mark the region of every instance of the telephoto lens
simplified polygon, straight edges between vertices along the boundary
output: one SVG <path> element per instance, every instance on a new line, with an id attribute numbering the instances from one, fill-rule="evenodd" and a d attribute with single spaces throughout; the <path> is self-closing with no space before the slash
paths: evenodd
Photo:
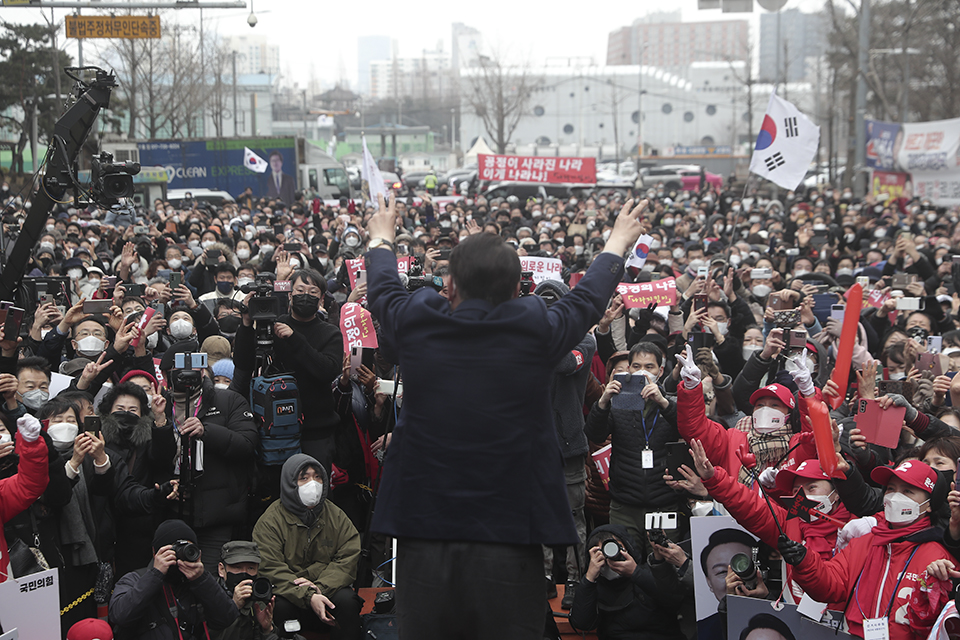
<path id="1" fill-rule="evenodd" d="M 264 577 L 259 577 L 253 580 L 252 587 L 251 600 L 265 602 L 269 602 L 273 595 L 273 587 L 269 579 Z"/>
<path id="2" fill-rule="evenodd" d="M 619 542 L 613 539 L 610 539 L 603 542 L 601 546 L 601 551 L 606 558 L 617 561 L 626 559 L 622 552 L 623 550 Z"/>
<path id="3" fill-rule="evenodd" d="M 731 559 L 730 566 L 733 571 L 742 581 L 746 590 L 755 590 L 758 584 L 758 574 L 756 565 L 750 557 L 743 553 L 737 553 Z"/>

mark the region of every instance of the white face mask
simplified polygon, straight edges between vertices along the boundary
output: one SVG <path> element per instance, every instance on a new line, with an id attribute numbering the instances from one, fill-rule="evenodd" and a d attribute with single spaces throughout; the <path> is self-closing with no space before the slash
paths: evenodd
<path id="1" fill-rule="evenodd" d="M 890 380 L 902 380 L 906 378 L 906 373 L 904 372 L 896 372 L 894 373 L 889 373 L 889 376 L 888 376 Z"/>
<path id="2" fill-rule="evenodd" d="M 796 269 L 794 273 L 794 277 L 798 277 L 798 278 L 809 273 L 809 271 L 805 269 Z"/>
<path id="3" fill-rule="evenodd" d="M 787 425 L 787 416 L 780 411 L 772 407 L 763 407 L 753 412 L 753 424 L 754 428 L 758 433 L 765 434 L 772 433 L 781 429 Z"/>
<path id="4" fill-rule="evenodd" d="M 659 262 L 660 265 L 671 267 L 673 264 L 673 260 L 668 258 L 669 259 L 661 259 Z"/>
<path id="5" fill-rule="evenodd" d="M 666 227 L 670 227 L 674 226 L 675 222 L 673 218 L 665 218 L 661 220 L 661 224 Z"/>
<path id="6" fill-rule="evenodd" d="M 827 495 L 807 495 L 807 498 L 818 503 L 816 510 L 824 514 L 830 513 L 833 509 L 834 503 L 831 497 L 837 492 L 833 491 Z"/>
<path id="7" fill-rule="evenodd" d="M 684 250 L 682 248 L 678 248 L 673 250 L 672 254 L 674 259 L 680 260 L 684 258 L 685 254 Z"/>
<path id="8" fill-rule="evenodd" d="M 181 318 L 171 323 L 170 328 L 170 332 L 173 337 L 178 340 L 182 340 L 188 338 L 193 332 L 193 324 L 189 321 Z"/>
<path id="9" fill-rule="evenodd" d="M 923 504 L 930 501 L 929 500 L 919 503 L 901 493 L 897 492 L 884 495 L 884 516 L 888 523 L 899 524 L 905 524 L 912 523 L 920 517 L 920 510 Z"/>
<path id="10" fill-rule="evenodd" d="M 742 356 L 744 361 L 748 360 L 753 354 L 762 351 L 763 347 L 762 345 L 753 345 L 749 346 L 742 346 Z"/>
<path id="11" fill-rule="evenodd" d="M 201 242 L 201 246 L 203 249 L 207 249 L 213 245 L 215 241 L 208 240 L 206 241 Z"/>
<path id="12" fill-rule="evenodd" d="M 73 444 L 78 434 L 78 426 L 71 423 L 62 422 L 53 424 L 48 427 L 48 432 L 55 447 L 59 451 L 64 451 L 70 448 Z"/>
<path id="13" fill-rule="evenodd" d="M 650 248 L 653 250 L 658 250 L 660 249 L 662 245 L 661 241 L 655 239 L 651 241 Z"/>
<path id="14" fill-rule="evenodd" d="M 772 289 L 770 286 L 763 284 L 759 284 L 753 286 L 751 290 L 753 294 L 759 298 L 765 298 L 771 293 Z"/>
<path id="15" fill-rule="evenodd" d="M 215 386 L 216 389 L 227 390 L 229 387 L 229 385 L 224 383 L 216 383 Z"/>
<path id="16" fill-rule="evenodd" d="M 246 285 L 254 282 L 253 278 L 246 277 L 242 277 L 238 279 L 238 287 L 242 287 Z"/>
<path id="17" fill-rule="evenodd" d="M 146 347 L 151 350 L 156 348 L 158 344 L 159 338 L 159 332 L 155 332 L 148 336 L 146 342 Z"/>
<path id="18" fill-rule="evenodd" d="M 250 251 L 247 249 L 240 249 L 238 250 L 237 251 L 237 257 L 241 260 L 245 260 L 249 259 L 250 255 Z"/>
<path id="19" fill-rule="evenodd" d="M 182 265 L 182 261 L 179 259 L 171 259 L 167 261 L 168 266 L 173 270 L 179 270 Z"/>
<path id="20" fill-rule="evenodd" d="M 296 259 L 291 259 L 289 262 L 291 268 L 295 270 L 299 269 L 301 265 L 300 266 L 300 261 Z"/>
<path id="21" fill-rule="evenodd" d="M 75 281 L 82 277 L 83 273 L 81 269 L 71 269 L 67 272 L 70 279 Z"/>
<path id="22" fill-rule="evenodd" d="M 318 505 L 322 496 L 323 484 L 317 481 L 312 480 L 298 487 L 298 495 L 302 504 L 308 509 L 311 509 Z"/>
<path id="23" fill-rule="evenodd" d="M 13 441 L 13 440 L 12 436 L 8 433 L 2 433 L 4 434 L 0 434 L 0 445 L 9 443 Z"/>
<path id="24" fill-rule="evenodd" d="M 102 340 L 94 336 L 87 336 L 77 342 L 77 352 L 81 355 L 89 357 L 97 356 L 103 352 L 105 347 L 105 342 Z"/>
<path id="25" fill-rule="evenodd" d="M 729 323 L 727 322 L 718 322 L 718 329 L 722 335 L 726 336 L 728 332 L 728 327 Z"/>
<path id="26" fill-rule="evenodd" d="M 854 276 L 854 270 L 849 268 L 838 268 L 836 271 L 836 276 Z"/>

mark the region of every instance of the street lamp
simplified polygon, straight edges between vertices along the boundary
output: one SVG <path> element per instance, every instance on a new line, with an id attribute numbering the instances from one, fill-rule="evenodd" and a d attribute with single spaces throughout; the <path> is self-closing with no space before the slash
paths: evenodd
<path id="1" fill-rule="evenodd" d="M 256 26 L 258 22 L 258 19 L 254 12 L 253 5 L 253 0 L 251 0 L 251 11 L 247 19 L 247 24 L 252 28 Z"/>

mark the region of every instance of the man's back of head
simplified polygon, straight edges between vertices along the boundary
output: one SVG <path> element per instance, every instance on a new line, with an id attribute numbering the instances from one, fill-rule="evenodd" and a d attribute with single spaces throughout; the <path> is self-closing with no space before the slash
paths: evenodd
<path id="1" fill-rule="evenodd" d="M 450 273 L 460 300 L 473 299 L 485 300 L 493 305 L 497 305 L 516 297 L 521 274 L 521 265 L 517 253 L 498 236 L 491 233 L 482 233 L 468 237 L 451 252 Z"/>

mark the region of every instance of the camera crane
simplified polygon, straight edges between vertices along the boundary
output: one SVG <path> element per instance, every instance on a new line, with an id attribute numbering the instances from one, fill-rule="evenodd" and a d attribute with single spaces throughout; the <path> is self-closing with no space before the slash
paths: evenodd
<path id="1" fill-rule="evenodd" d="M 45 170 L 42 177 L 38 168 L 39 188 L 31 200 L 32 205 L 0 277 L 0 299 L 13 300 L 23 278 L 28 260 L 40 236 L 44 232 L 46 220 L 56 204 L 69 203 L 64 199 L 68 190 L 73 188 L 77 197 L 85 191 L 78 181 L 78 159 L 82 146 L 89 135 L 101 110 L 109 107 L 112 90 L 118 85 L 114 74 L 93 66 L 65 68 L 65 73 L 76 81 L 76 100 L 57 121 L 43 164 Z M 92 200 L 101 206 L 108 207 L 117 204 L 118 198 L 132 195 L 132 176 L 139 172 L 139 163 L 113 164 L 110 154 L 103 154 L 93 162 Z M 94 80 L 85 80 L 81 74 L 86 71 L 96 72 Z"/>

